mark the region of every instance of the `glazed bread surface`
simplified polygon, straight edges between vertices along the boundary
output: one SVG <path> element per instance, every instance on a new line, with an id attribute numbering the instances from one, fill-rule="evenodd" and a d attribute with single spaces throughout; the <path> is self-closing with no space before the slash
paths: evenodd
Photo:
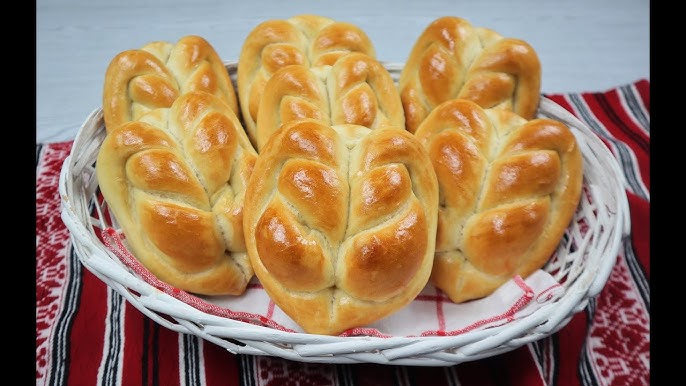
<path id="1" fill-rule="evenodd" d="M 436 107 L 414 133 L 428 152 L 438 179 L 440 194 L 437 232 L 436 251 L 431 281 L 457 303 L 487 296 L 502 284 L 517 275 L 525 278 L 536 270 L 543 267 L 555 251 L 575 214 L 581 196 L 583 171 L 582 156 L 573 133 L 566 125 L 556 120 L 541 118 L 527 120 L 507 110 L 483 109 L 472 101 L 455 99 L 444 102 Z"/>
<path id="2" fill-rule="evenodd" d="M 300 14 L 287 19 L 271 19 L 258 24 L 245 38 L 239 57 L 237 72 L 237 81 L 238 97 L 246 131 L 254 144 L 255 133 L 261 99 L 267 82 L 276 71 L 285 66 L 294 64 L 315 68 L 332 65 L 341 56 L 350 52 L 360 52 L 375 58 L 375 51 L 370 39 L 363 30 L 351 23 L 335 20 L 322 16 L 310 14 Z"/>
<path id="3" fill-rule="evenodd" d="M 182 290 L 202 295 L 241 295 L 254 274 L 246 252 L 243 231 L 243 205 L 246 186 L 257 156 L 233 110 L 220 98 L 202 91 L 191 91 L 178 97 L 170 107 L 152 110 L 135 121 L 126 122 L 108 133 L 98 153 L 96 169 L 99 186 L 111 212 L 124 233 L 128 246 L 136 258 L 159 279 Z"/>
<path id="4" fill-rule="evenodd" d="M 181 94 L 192 91 L 205 91 L 218 97 L 228 104 L 235 114 L 239 113 L 236 93 L 226 68 L 212 45 L 202 37 L 191 35 L 180 38 L 175 44 L 162 41 L 152 42 L 141 48 L 123 51 L 116 55 L 109 64 L 105 74 L 102 105 L 106 129 L 110 131 L 124 123 L 137 120 L 146 113 L 157 108 L 169 108 Z"/>
<path id="5" fill-rule="evenodd" d="M 432 109 L 444 101 L 455 98 L 467 99 L 475 102 L 484 108 L 496 108 L 510 110 L 527 119 L 534 118 L 539 104 L 541 81 L 541 65 L 535 50 L 526 42 L 520 39 L 504 37 L 490 29 L 472 26 L 466 19 L 447 15 L 435 20 L 426 27 L 413 46 L 399 78 L 399 88 L 406 117 L 407 130 L 414 133 Z"/>
<path id="6" fill-rule="evenodd" d="M 428 282 L 433 262 L 437 220 L 438 188 L 435 174 L 426 152 L 412 134 L 396 127 L 371 129 L 349 124 L 331 126 L 315 119 L 302 119 L 289 122 L 269 139 L 259 156 L 246 193 L 244 224 L 247 249 L 257 277 L 273 301 L 308 333 L 336 335 L 352 328 L 364 326 L 391 314 L 411 302 Z"/>
<path id="7" fill-rule="evenodd" d="M 272 134 L 289 121 L 306 118 L 318 119 L 329 125 L 354 124 L 373 129 L 384 126 L 394 126 L 404 130 L 405 120 L 401 100 L 395 84 L 390 74 L 385 67 L 374 58 L 359 52 L 352 52 L 341 56 L 330 66 L 314 69 L 304 65 L 291 65 L 283 67 L 275 72 L 267 82 L 260 104 L 255 134 L 255 143 L 258 153 Z"/>

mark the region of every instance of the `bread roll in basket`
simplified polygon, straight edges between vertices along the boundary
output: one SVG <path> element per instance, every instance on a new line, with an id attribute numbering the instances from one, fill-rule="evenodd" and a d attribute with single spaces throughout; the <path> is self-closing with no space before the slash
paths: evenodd
<path id="1" fill-rule="evenodd" d="M 492 29 L 474 26 L 462 17 L 446 16 L 437 19 L 430 23 L 414 43 L 399 79 L 399 88 L 406 116 L 407 129 L 414 133 L 420 124 L 433 109 L 441 103 L 454 98 L 469 99 L 484 108 L 494 108 L 512 111 L 526 119 L 533 119 L 539 106 L 541 81 L 541 65 L 535 50 L 525 41 L 516 38 L 504 37 Z"/>
<path id="2" fill-rule="evenodd" d="M 365 54 L 357 52 L 343 54 L 332 64 L 315 69 L 302 65 L 294 65 L 284 66 L 274 73 L 267 82 L 261 101 L 254 136 L 255 147 L 259 152 L 271 135 L 287 122 L 305 118 L 314 118 L 333 125 L 346 124 L 354 124 L 373 129 L 384 126 L 394 126 L 404 129 L 405 117 L 398 91 L 392 77 L 379 61 Z"/>
<path id="3" fill-rule="evenodd" d="M 427 154 L 415 137 L 401 127 L 368 128 L 349 124 L 331 126 L 315 119 L 302 119 L 289 122 L 272 135 L 260 153 L 247 189 L 244 212 L 244 225 L 247 248 L 255 273 L 269 295 L 280 308 L 309 333 L 335 335 L 349 328 L 363 326 L 390 314 L 411 302 L 427 283 L 433 263 L 437 217 L 438 188 L 435 174 Z"/>
<path id="4" fill-rule="evenodd" d="M 105 74 L 103 89 L 103 110 L 106 129 L 111 130 L 126 122 L 137 120 L 144 114 L 157 108 L 168 108 L 183 93 L 194 91 L 203 91 L 215 95 L 230 107 L 235 114 L 239 114 L 237 98 L 233 84 L 222 61 L 212 45 L 205 39 L 199 36 L 188 35 L 181 38 L 175 43 L 160 41 L 151 42 L 141 48 L 122 51 L 111 60 Z"/>
<path id="5" fill-rule="evenodd" d="M 279 69 L 289 65 L 299 65 L 314 69 L 322 68 L 333 65 L 340 56 L 353 52 L 358 52 L 374 58 L 376 54 L 372 42 L 364 31 L 352 23 L 334 20 L 325 16 L 310 14 L 303 14 L 284 19 L 270 19 L 255 26 L 245 38 L 240 52 L 237 71 L 237 88 L 245 129 L 253 144 L 257 147 L 256 131 L 261 101 L 268 81 Z"/>
<path id="6" fill-rule="evenodd" d="M 203 91 L 193 91 L 182 94 L 170 107 L 152 110 L 135 121 L 127 122 L 109 131 L 100 148 L 95 169 L 102 194 L 124 233 L 129 247 L 139 261 L 159 279 L 182 290 L 205 295 L 242 294 L 254 274 L 246 253 L 242 226 L 243 202 L 246 185 L 257 156 L 233 110 L 218 97 Z"/>
<path id="7" fill-rule="evenodd" d="M 544 266 L 558 246 L 577 209 L 581 195 L 583 172 L 582 154 L 575 137 L 568 126 L 556 119 L 540 118 L 528 120 L 512 112 L 502 109 L 484 109 L 475 103 L 464 99 L 451 99 L 437 106 L 420 125 L 415 134 L 428 151 L 438 178 L 440 193 L 436 254 L 431 281 L 456 303 L 484 297 L 515 276 L 526 277 Z"/>

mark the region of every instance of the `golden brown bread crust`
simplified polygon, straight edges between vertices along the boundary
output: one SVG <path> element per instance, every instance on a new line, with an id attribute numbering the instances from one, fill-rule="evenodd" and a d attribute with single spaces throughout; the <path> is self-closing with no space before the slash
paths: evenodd
<path id="1" fill-rule="evenodd" d="M 297 64 L 312 68 L 332 65 L 340 56 L 352 52 L 360 52 L 375 58 L 375 50 L 369 38 L 363 30 L 352 24 L 317 15 L 304 14 L 285 19 L 272 19 L 258 24 L 245 38 L 239 58 L 237 70 L 237 84 L 239 100 L 245 127 L 251 140 L 255 143 L 255 133 L 260 101 L 267 81 L 279 69 L 288 65 Z"/>
<path id="2" fill-rule="evenodd" d="M 333 65 L 316 70 L 303 65 L 288 65 L 276 71 L 267 82 L 260 104 L 255 133 L 255 145 L 258 153 L 269 138 L 280 126 L 288 121 L 305 118 L 319 119 L 330 125 L 349 124 L 361 125 L 373 129 L 383 126 L 394 126 L 403 129 L 405 124 L 404 112 L 397 88 L 388 70 L 375 59 L 363 53 L 353 52 L 340 56 Z"/>
<path id="3" fill-rule="evenodd" d="M 458 17 L 446 16 L 435 20 L 425 29 L 413 46 L 399 80 L 399 88 L 406 116 L 407 130 L 414 133 L 421 122 L 437 105 L 449 99 L 458 98 L 474 101 L 484 108 L 500 108 L 512 111 L 526 119 L 533 119 L 539 104 L 541 81 L 541 66 L 537 54 L 531 46 L 523 40 L 503 37 L 491 29 L 474 27 L 466 20 Z"/>
<path id="4" fill-rule="evenodd" d="M 427 149 L 439 182 L 440 196 L 435 259 L 431 281 L 457 303 L 486 296 L 515 275 L 526 277 L 545 264 L 559 244 L 577 208 L 581 194 L 583 173 L 582 155 L 572 132 L 564 123 L 549 119 L 527 120 L 509 111 L 494 109 L 483 109 L 469 100 L 452 99 L 436 107 L 414 133 Z"/>
<path id="5" fill-rule="evenodd" d="M 203 37 L 191 35 L 180 38 L 175 44 L 161 41 L 152 42 L 142 48 L 123 51 L 113 58 L 106 71 L 103 90 L 103 112 L 106 129 L 110 131 L 124 123 L 138 119 L 144 114 L 156 108 L 168 108 L 180 94 L 191 91 L 205 91 L 220 98 L 231 107 L 235 114 L 239 114 L 236 94 L 227 70 L 214 48 Z"/>
<path id="6" fill-rule="evenodd" d="M 378 128 L 373 130 L 357 125 L 329 125 L 314 119 L 302 119 L 287 123 L 269 139 L 259 156 L 246 193 L 244 223 L 247 249 L 257 276 L 272 300 L 308 333 L 336 335 L 350 328 L 366 325 L 393 313 L 413 300 L 428 282 L 433 260 L 437 216 L 438 192 L 436 177 L 427 154 L 415 137 L 402 128 Z"/>
<path id="7" fill-rule="evenodd" d="M 245 189 L 257 156 L 238 119 L 228 105 L 214 95 L 200 91 L 192 91 L 179 96 L 170 107 L 153 110 L 136 121 L 127 122 L 110 131 L 101 145 L 96 164 L 97 177 L 103 195 L 122 230 L 135 257 L 159 279 L 182 290 L 205 295 L 242 294 L 253 274 L 245 248 L 242 221 Z"/>

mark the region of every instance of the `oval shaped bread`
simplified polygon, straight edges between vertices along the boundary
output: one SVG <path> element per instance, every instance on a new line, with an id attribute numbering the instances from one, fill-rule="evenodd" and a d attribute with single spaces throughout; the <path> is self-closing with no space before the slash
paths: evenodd
<path id="1" fill-rule="evenodd" d="M 476 102 L 483 108 L 495 108 L 511 110 L 526 119 L 534 118 L 539 103 L 541 83 L 541 65 L 535 50 L 526 42 L 520 39 L 507 38 L 490 29 L 474 27 L 466 20 L 458 17 L 446 16 L 434 20 L 421 34 L 412 48 L 399 79 L 399 88 L 406 117 L 407 130 L 414 133 L 432 109 L 444 101 L 455 98 L 466 99 Z"/>
<path id="2" fill-rule="evenodd" d="M 334 20 L 323 16 L 308 14 L 302 14 L 286 19 L 271 19 L 258 24 L 245 38 L 239 57 L 237 72 L 237 84 L 239 100 L 245 127 L 251 140 L 255 143 L 255 133 L 260 101 L 268 80 L 276 71 L 285 66 L 295 64 L 312 68 L 332 65 L 342 55 L 352 52 L 360 52 L 375 58 L 375 51 L 370 39 L 363 30 L 351 23 Z"/>
<path id="3" fill-rule="evenodd" d="M 235 114 L 239 114 L 236 94 L 227 70 L 212 45 L 202 37 L 191 35 L 180 38 L 175 44 L 162 41 L 152 42 L 141 48 L 123 51 L 112 59 L 106 71 L 103 90 L 103 113 L 106 129 L 111 130 L 128 121 L 138 120 L 142 115 L 156 108 L 168 108 L 183 93 L 191 91 L 205 91 L 218 97 L 228 104 Z"/>
<path id="4" fill-rule="evenodd" d="M 306 332 L 319 334 L 336 335 L 348 329 L 366 325 L 393 313 L 413 300 L 428 282 L 433 260 L 436 232 L 438 192 L 436 177 L 426 152 L 412 134 L 400 128 L 378 128 L 373 130 L 357 125 L 328 125 L 313 119 L 290 121 L 269 139 L 259 156 L 246 193 L 244 227 L 248 252 L 257 276 L 272 300 Z"/>
<path id="5" fill-rule="evenodd" d="M 515 275 L 526 277 L 544 265 L 554 253 L 573 217 L 580 199 L 583 174 L 582 156 L 574 135 L 568 127 L 559 121 L 542 118 L 527 120 L 507 110 L 483 109 L 472 101 L 453 99 L 438 105 L 421 124 L 415 134 L 428 151 L 439 182 L 440 197 L 435 258 L 431 281 L 457 303 L 486 296 Z"/>
<path id="6" fill-rule="evenodd" d="M 329 125 L 354 124 L 373 129 L 384 126 L 395 126 L 404 130 L 405 120 L 404 113 L 397 88 L 388 70 L 375 59 L 361 52 L 353 52 L 341 56 L 330 66 L 316 70 L 303 65 L 291 65 L 283 67 L 274 73 L 267 82 L 260 104 L 255 134 L 255 146 L 259 152 L 271 135 L 287 122 L 304 118 L 318 119 Z"/>
<path id="7" fill-rule="evenodd" d="M 96 165 L 97 178 L 104 198 L 126 237 L 126 241 L 134 256 L 159 279 L 182 290 L 205 295 L 242 294 L 253 274 L 246 251 L 242 223 L 245 190 L 257 156 L 233 110 L 219 98 L 206 92 L 197 91 L 183 94 L 175 100 L 171 107 L 154 110 L 144 115 L 138 120 L 125 123 L 108 133 L 99 150 Z"/>

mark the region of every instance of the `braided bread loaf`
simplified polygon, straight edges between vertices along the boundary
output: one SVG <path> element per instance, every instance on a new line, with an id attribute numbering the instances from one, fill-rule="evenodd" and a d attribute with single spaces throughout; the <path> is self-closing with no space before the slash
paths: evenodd
<path id="1" fill-rule="evenodd" d="M 559 121 L 543 118 L 527 120 L 507 110 L 485 109 L 468 100 L 453 99 L 438 105 L 419 126 L 415 135 L 428 151 L 438 179 L 440 194 L 435 261 L 431 281 L 455 302 L 461 302 L 489 295 L 499 286 L 516 275 L 525 277 L 542 267 L 552 255 L 559 244 L 578 206 L 582 187 L 583 166 L 581 153 L 574 136 L 568 127 Z"/>
<path id="2" fill-rule="evenodd" d="M 247 249 L 256 275 L 273 301 L 307 332 L 334 335 L 351 328 L 366 325 L 390 314 L 412 301 L 428 282 L 433 261 L 437 217 L 438 191 L 436 177 L 427 153 L 413 135 L 401 128 L 378 128 L 373 130 L 357 125 L 329 125 L 314 119 L 301 119 L 287 123 L 269 139 L 260 153 L 246 192 L 244 223 Z"/>
<path id="3" fill-rule="evenodd" d="M 153 42 L 141 48 L 121 52 L 112 59 L 106 71 L 103 92 L 103 112 L 106 129 L 111 130 L 128 121 L 138 120 L 142 115 L 156 108 L 168 108 L 183 93 L 191 91 L 204 91 L 215 95 L 229 105 L 235 114 L 239 114 L 236 94 L 227 70 L 214 48 L 204 39 L 198 36 L 189 35 L 181 38 L 174 44 L 161 41 Z"/>
<path id="4" fill-rule="evenodd" d="M 348 124 L 357 124 L 372 129 L 383 126 L 396 126 L 403 129 L 405 124 L 404 112 L 396 86 L 389 72 L 375 59 L 363 53 L 353 52 L 341 56 L 331 65 L 315 71 L 304 65 L 291 65 L 283 67 L 274 73 L 267 83 L 261 99 L 255 133 L 255 143 L 258 153 L 270 136 L 288 121 L 305 118 L 319 119 L 329 125 Z"/>
<path id="5" fill-rule="evenodd" d="M 260 103 L 267 81 L 279 69 L 288 65 L 296 64 L 314 68 L 332 65 L 340 56 L 350 52 L 360 52 L 375 58 L 374 47 L 365 32 L 353 24 L 334 20 L 318 15 L 302 14 L 283 20 L 268 20 L 257 25 L 245 38 L 239 58 L 237 70 L 237 80 L 238 96 L 246 131 L 254 144 Z"/>
<path id="6" fill-rule="evenodd" d="M 99 150 L 96 166 L 98 180 L 103 195 L 122 230 L 135 257 L 159 279 L 180 289 L 199 294 L 213 295 L 226 294 L 237 295 L 243 293 L 253 274 L 246 252 L 242 225 L 243 203 L 246 186 L 257 156 L 233 110 L 220 98 L 202 91 L 191 91 L 178 97 L 170 107 L 152 110 L 135 121 L 127 122 L 109 131 Z"/>
<path id="7" fill-rule="evenodd" d="M 505 38 L 490 29 L 473 27 L 470 23 L 462 18 L 447 16 L 435 20 L 425 29 L 413 46 L 399 80 L 399 88 L 406 117 L 407 130 L 414 133 L 421 122 L 437 105 L 449 99 L 458 98 L 471 100 L 486 108 L 500 108 L 510 110 L 527 119 L 534 118 L 540 98 L 541 67 L 537 54 L 529 44 L 519 39 Z"/>

